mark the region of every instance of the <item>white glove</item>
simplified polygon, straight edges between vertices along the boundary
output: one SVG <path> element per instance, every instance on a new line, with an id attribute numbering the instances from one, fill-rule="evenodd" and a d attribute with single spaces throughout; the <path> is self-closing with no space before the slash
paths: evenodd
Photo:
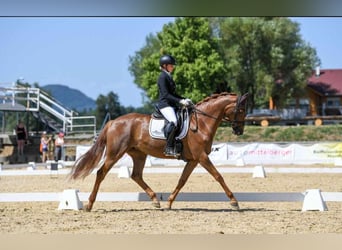
<path id="1" fill-rule="evenodd" d="M 190 106 L 192 102 L 191 101 L 190 99 L 181 99 L 180 102 L 181 105 L 186 106 Z"/>
<path id="2" fill-rule="evenodd" d="M 193 102 L 190 100 L 192 99 L 186 98 L 187 102 L 189 103 L 188 106 L 193 105 Z"/>

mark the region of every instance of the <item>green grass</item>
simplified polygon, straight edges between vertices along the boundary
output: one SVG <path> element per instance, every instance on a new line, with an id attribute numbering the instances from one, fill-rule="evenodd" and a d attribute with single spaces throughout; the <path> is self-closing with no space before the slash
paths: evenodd
<path id="1" fill-rule="evenodd" d="M 240 136 L 233 135 L 230 127 L 219 127 L 215 136 L 215 141 L 218 142 L 283 142 L 295 142 L 293 141 L 302 142 L 325 141 L 342 141 L 342 125 L 327 125 L 321 126 L 306 125 L 302 126 L 271 126 L 267 127 L 255 126 L 245 126 L 244 134 Z"/>

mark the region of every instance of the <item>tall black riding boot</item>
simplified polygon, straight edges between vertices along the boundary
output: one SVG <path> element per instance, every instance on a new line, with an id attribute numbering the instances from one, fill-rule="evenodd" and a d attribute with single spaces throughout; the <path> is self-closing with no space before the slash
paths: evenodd
<path id="1" fill-rule="evenodd" d="M 164 154 L 167 156 L 178 156 L 178 155 L 175 149 L 175 138 L 176 130 L 177 128 L 173 122 L 172 121 L 168 128 L 167 138 L 167 142 Z"/>

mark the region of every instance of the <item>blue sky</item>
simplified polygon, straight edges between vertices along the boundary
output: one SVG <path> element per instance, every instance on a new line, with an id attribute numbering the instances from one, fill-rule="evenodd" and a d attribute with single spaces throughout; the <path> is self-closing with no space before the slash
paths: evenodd
<path id="1" fill-rule="evenodd" d="M 141 91 L 133 82 L 133 78 L 128 71 L 129 63 L 129 57 L 144 46 L 146 37 L 150 33 L 154 34 L 162 30 L 163 25 L 175 19 L 171 17 L 129 17 L 95 18 L 0 18 L 0 86 L 14 82 L 21 77 L 26 82 L 32 83 L 38 82 L 40 86 L 51 84 L 62 84 L 79 90 L 95 100 L 100 94 L 106 95 L 111 91 L 118 94 L 120 103 L 125 106 L 139 107 L 142 103 Z M 291 19 L 300 23 L 302 38 L 316 49 L 322 63 L 322 68 L 342 68 L 342 49 L 341 45 L 342 27 L 342 18 L 305 17 Z"/>

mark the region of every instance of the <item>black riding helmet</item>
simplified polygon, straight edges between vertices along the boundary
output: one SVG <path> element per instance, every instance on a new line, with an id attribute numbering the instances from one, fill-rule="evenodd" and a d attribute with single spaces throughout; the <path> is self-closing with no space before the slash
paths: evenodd
<path id="1" fill-rule="evenodd" d="M 176 65 L 176 61 L 175 58 L 170 55 L 164 55 L 160 58 L 159 62 L 160 66 L 164 65 L 165 64 L 169 64 Z"/>

